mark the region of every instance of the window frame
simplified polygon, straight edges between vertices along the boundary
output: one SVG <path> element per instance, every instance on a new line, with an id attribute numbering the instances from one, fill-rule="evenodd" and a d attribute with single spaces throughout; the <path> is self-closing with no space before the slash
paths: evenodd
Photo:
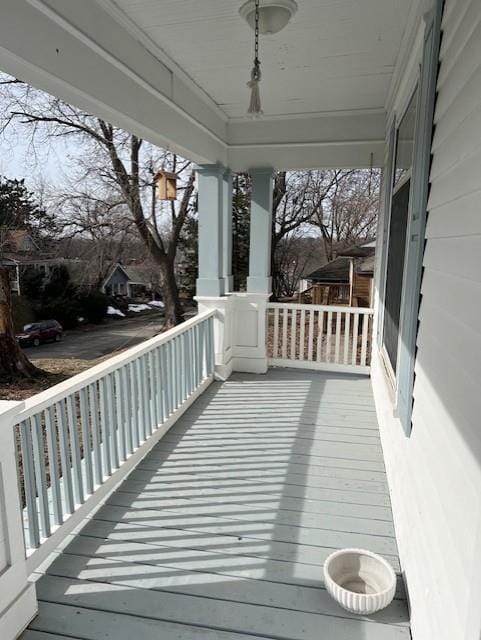
<path id="1" fill-rule="evenodd" d="M 389 131 L 389 145 L 386 164 L 386 176 L 383 194 L 383 219 L 379 285 L 380 298 L 378 308 L 377 344 L 382 363 L 393 391 L 394 414 L 400 419 L 405 435 L 410 436 L 413 402 L 414 376 L 419 307 L 421 298 L 422 268 L 424 254 L 431 157 L 431 148 L 434 124 L 434 113 L 441 33 L 441 24 L 444 0 L 435 0 L 432 9 L 424 16 L 425 26 L 420 54 L 421 62 L 400 109 L 395 112 Z M 384 345 L 384 319 L 388 256 L 393 197 L 407 179 L 411 179 L 401 294 L 398 347 L 396 372 L 395 373 Z M 394 186 L 396 155 L 400 125 L 416 90 L 418 91 L 415 122 L 413 158 L 411 171 Z"/>
<path id="2" fill-rule="evenodd" d="M 394 117 L 391 125 L 388 164 L 389 168 L 387 178 L 390 182 L 386 185 L 385 198 L 385 221 L 383 230 L 382 261 L 382 290 L 383 294 L 381 307 L 383 313 L 379 315 L 378 328 L 378 345 L 385 370 L 395 395 L 395 406 L 397 403 L 398 379 L 398 366 L 395 372 L 392 365 L 384 343 L 384 320 L 387 279 L 388 259 L 393 197 L 407 181 L 411 179 L 409 198 L 409 207 L 407 216 L 409 225 L 411 210 L 413 182 L 413 177 L 415 170 L 415 150 L 420 99 L 420 78 L 417 72 L 411 83 L 410 90 L 407 94 L 400 110 Z M 396 157 L 398 145 L 399 131 L 402 121 L 408 110 L 416 91 L 417 93 L 413 155 L 411 169 L 395 184 Z M 404 276 L 407 256 L 405 247 L 403 274 L 401 289 L 401 305 L 399 321 L 397 363 L 399 363 L 399 348 L 401 332 L 403 293 L 405 285 Z"/>
<path id="3" fill-rule="evenodd" d="M 422 62 L 419 75 L 419 91 L 417 112 L 411 189 L 405 252 L 398 352 L 396 403 L 396 412 L 407 436 L 411 434 L 417 338 L 419 324 L 418 319 L 421 296 L 421 291 L 429 190 L 429 177 L 432 157 L 431 149 L 434 132 L 434 116 L 441 35 L 441 25 L 444 0 L 435 0 L 433 8 L 424 16 L 425 26 L 423 44 Z"/>

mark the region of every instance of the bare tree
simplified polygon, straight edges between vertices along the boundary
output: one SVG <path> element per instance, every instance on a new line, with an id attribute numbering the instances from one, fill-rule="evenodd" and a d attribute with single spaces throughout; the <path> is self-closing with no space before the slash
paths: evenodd
<path id="1" fill-rule="evenodd" d="M 23 125 L 30 138 L 33 150 L 39 144 L 47 144 L 54 139 L 66 139 L 77 144 L 81 152 L 76 159 L 80 180 L 101 183 L 116 193 L 118 202 L 125 206 L 150 254 L 159 267 L 161 286 L 165 307 L 166 326 L 172 326 L 182 321 L 183 313 L 175 276 L 175 257 L 182 229 L 187 217 L 194 210 L 194 174 L 189 162 L 166 151 L 158 149 L 134 135 L 130 134 L 57 99 L 21 83 L 14 83 L 3 87 L 4 109 L 4 127 Z M 179 202 L 170 202 L 159 207 L 153 194 L 154 172 L 160 168 L 176 173 L 180 178 Z"/>
<path id="2" fill-rule="evenodd" d="M 276 273 L 275 287 L 278 297 L 292 297 L 298 290 L 299 282 L 305 274 L 317 267 L 324 257 L 323 252 L 323 247 L 318 237 L 306 236 L 302 230 L 299 229 L 286 236 L 278 243 L 275 255 Z"/>
<path id="3" fill-rule="evenodd" d="M 371 237 L 375 234 L 379 202 L 380 173 L 378 169 L 338 171 L 333 172 L 333 180 L 329 190 L 320 207 L 316 208 L 312 223 L 320 229 L 326 254 L 328 260 L 333 260 L 336 256 L 336 247 L 344 248 L 349 245 Z"/>
<path id="4" fill-rule="evenodd" d="M 286 294 L 285 274 L 282 272 L 285 267 L 285 251 L 288 245 L 287 238 L 299 238 L 299 232 L 319 219 L 323 220 L 329 199 L 339 179 L 340 171 L 330 170 L 305 170 L 301 171 L 279 172 L 275 175 L 273 202 L 273 219 L 271 265 L 271 270 L 273 282 L 273 295 L 275 299 Z"/>

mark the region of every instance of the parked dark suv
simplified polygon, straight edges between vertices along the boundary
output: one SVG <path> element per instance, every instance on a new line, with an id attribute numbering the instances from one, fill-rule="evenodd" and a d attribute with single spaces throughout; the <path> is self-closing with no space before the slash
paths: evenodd
<path id="1" fill-rule="evenodd" d="M 48 320 L 25 325 L 22 333 L 21 333 L 16 336 L 17 340 L 21 346 L 39 346 L 42 342 L 53 341 L 61 341 L 63 334 L 61 325 L 55 320 Z"/>

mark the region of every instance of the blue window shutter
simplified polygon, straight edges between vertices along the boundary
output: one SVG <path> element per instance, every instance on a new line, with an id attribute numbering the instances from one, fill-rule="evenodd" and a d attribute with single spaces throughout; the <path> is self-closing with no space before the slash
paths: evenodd
<path id="1" fill-rule="evenodd" d="M 411 204 L 406 239 L 406 250 L 403 293 L 401 308 L 400 341 L 398 355 L 397 386 L 397 413 L 408 436 L 411 430 L 411 419 L 413 402 L 414 370 L 422 272 L 425 237 L 426 216 L 429 188 L 429 179 L 434 112 L 439 59 L 439 51 L 443 0 L 435 0 L 433 9 L 425 18 L 426 22 L 423 55 L 419 88 L 419 98 L 411 192 Z"/>

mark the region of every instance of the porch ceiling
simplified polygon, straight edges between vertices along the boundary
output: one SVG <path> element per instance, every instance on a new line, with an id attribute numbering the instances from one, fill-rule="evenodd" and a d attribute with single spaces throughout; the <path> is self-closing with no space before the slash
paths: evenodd
<path id="1" fill-rule="evenodd" d="M 396 0 L 298 0 L 299 8 L 288 27 L 277 35 L 261 38 L 262 77 L 261 92 L 265 117 L 258 123 L 244 118 L 248 95 L 247 82 L 251 66 L 253 33 L 237 13 L 242 0 L 36 0 L 4 0 L 0 30 L 0 68 L 143 137 L 200 163 L 223 163 L 238 171 L 262 165 L 277 168 L 381 165 L 383 157 L 386 103 L 396 81 L 397 71 L 409 48 L 426 1 Z"/>
<path id="2" fill-rule="evenodd" d="M 273 36 L 261 36 L 260 55 L 262 66 L 262 103 L 266 116 L 288 116 L 347 110 L 380 110 L 384 107 L 412 0 L 298 0 L 299 9 L 285 30 Z M 248 93 L 245 82 L 249 79 L 254 34 L 237 13 L 242 0 L 111 0 L 140 28 L 146 39 L 166 52 L 229 118 L 245 118 Z"/>

